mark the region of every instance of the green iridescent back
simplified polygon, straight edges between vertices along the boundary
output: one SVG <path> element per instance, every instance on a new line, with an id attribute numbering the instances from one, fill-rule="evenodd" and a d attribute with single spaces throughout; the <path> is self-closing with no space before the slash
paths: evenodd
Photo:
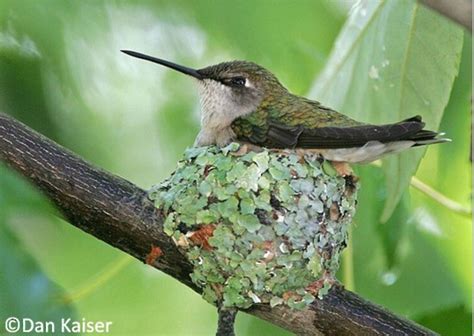
<path id="1" fill-rule="evenodd" d="M 278 123 L 284 126 L 302 126 L 307 129 L 313 129 L 321 127 L 335 126 L 340 127 L 350 127 L 364 124 L 354 120 L 342 114 L 323 106 L 318 102 L 294 95 L 285 90 L 287 92 L 277 96 L 267 95 L 255 112 L 234 121 L 232 127 L 238 138 L 242 140 L 257 143 L 263 146 L 270 146 L 266 136 L 268 132 L 270 123 Z"/>

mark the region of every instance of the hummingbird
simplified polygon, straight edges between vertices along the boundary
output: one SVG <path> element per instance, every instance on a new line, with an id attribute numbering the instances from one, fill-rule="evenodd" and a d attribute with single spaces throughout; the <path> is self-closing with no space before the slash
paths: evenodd
<path id="1" fill-rule="evenodd" d="M 229 61 L 199 69 L 194 69 L 165 60 L 129 50 L 120 50 L 128 55 L 156 63 L 195 78 L 198 83 L 202 109 L 201 118 L 201 128 L 193 146 L 217 145 L 222 147 L 234 141 L 271 149 L 298 149 L 318 152 L 327 160 L 344 163 L 366 163 L 376 160 L 389 153 L 398 153 L 408 148 L 446 142 L 451 140 L 441 137 L 445 134 L 423 129 L 426 125 L 418 115 L 395 123 L 379 125 L 360 122 L 323 105 L 317 101 L 293 94 L 284 87 L 273 73 L 258 64 L 248 61 Z"/>

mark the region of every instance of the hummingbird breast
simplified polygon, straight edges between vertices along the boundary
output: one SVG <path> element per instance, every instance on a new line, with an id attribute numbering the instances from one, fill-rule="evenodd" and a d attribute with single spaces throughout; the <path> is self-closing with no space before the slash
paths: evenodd
<path id="1" fill-rule="evenodd" d="M 215 145 L 222 146 L 227 144 L 235 139 L 235 134 L 231 127 L 233 121 L 254 111 L 260 103 L 261 98 L 257 91 L 252 92 L 239 90 L 225 85 L 218 81 L 211 79 L 199 80 L 199 90 L 202 110 L 201 117 L 201 129 L 195 142 L 195 146 Z"/>

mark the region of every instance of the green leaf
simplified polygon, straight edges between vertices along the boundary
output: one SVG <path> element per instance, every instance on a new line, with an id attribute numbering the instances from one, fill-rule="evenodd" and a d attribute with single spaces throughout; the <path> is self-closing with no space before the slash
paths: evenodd
<path id="1" fill-rule="evenodd" d="M 222 217 L 227 218 L 228 218 L 238 213 L 238 206 L 239 202 L 235 196 L 230 197 L 230 198 L 223 202 L 219 203 L 217 207 Z"/>
<path id="2" fill-rule="evenodd" d="M 201 182 L 199 186 L 199 190 L 200 194 L 208 198 L 212 191 L 212 185 L 207 181 L 205 180 Z"/>
<path id="3" fill-rule="evenodd" d="M 0 320 L 3 321 L 7 318 L 12 316 L 20 318 L 25 317 L 38 321 L 53 321 L 56 326 L 60 325 L 61 318 L 66 318 L 71 317 L 74 321 L 75 311 L 73 306 L 60 301 L 60 298 L 65 296 L 63 289 L 50 280 L 42 271 L 27 250 L 23 249 L 20 243 L 16 238 L 7 228 L 4 223 L 2 216 L 0 216 L 0 258 L 2 261 L 2 270 L 0 273 L 0 300 L 1 304 L 0 315 Z"/>
<path id="4" fill-rule="evenodd" d="M 214 223 L 219 219 L 217 213 L 206 209 L 207 210 L 202 210 L 197 212 L 196 215 L 196 222 L 198 223 L 202 223 L 207 224 Z"/>
<path id="5" fill-rule="evenodd" d="M 227 147 L 222 148 L 222 152 L 226 155 L 230 152 L 233 152 L 238 150 L 240 146 L 238 143 L 233 142 L 226 146 Z"/>
<path id="6" fill-rule="evenodd" d="M 386 223 L 377 226 L 378 235 L 382 241 L 382 246 L 386 259 L 386 267 L 389 269 L 397 268 L 406 256 L 408 247 L 408 234 L 409 232 L 407 226 L 409 223 L 411 213 L 410 212 L 410 198 L 408 193 L 402 196 L 402 197 L 393 214 Z M 381 179 L 379 183 L 384 183 Z M 377 180 L 375 176 L 373 180 Z"/>
<path id="7" fill-rule="evenodd" d="M 269 157 L 267 151 L 263 151 L 263 152 L 255 154 L 255 155 L 252 159 L 257 165 L 260 170 L 261 173 L 267 170 L 268 168 Z"/>
<path id="8" fill-rule="evenodd" d="M 261 224 L 257 216 L 252 214 L 243 214 L 238 216 L 238 224 L 243 227 L 244 227 L 250 232 L 254 232 L 258 230 L 261 226 Z"/>
<path id="9" fill-rule="evenodd" d="M 469 158 L 471 154 L 471 131 L 472 57 L 472 37 L 465 35 L 462 58 L 459 75 L 455 82 L 449 103 L 442 121 L 440 129 L 446 132 L 453 141 L 443 146 L 436 146 L 428 152 L 417 172 L 417 177 L 422 181 L 465 207 L 471 207 L 472 191 L 472 164 Z M 472 299 L 472 257 L 471 253 L 472 245 L 472 220 L 457 213 L 441 205 L 430 197 L 411 188 L 412 202 L 418 209 L 414 218 L 429 239 L 433 247 L 443 256 L 445 268 L 443 273 L 448 275 L 457 282 L 457 288 L 463 291 L 465 307 L 470 307 Z M 418 216 L 417 213 L 429 215 Z M 452 336 L 460 333 L 452 332 Z M 437 229 L 440 234 L 435 234 Z M 434 218 L 434 227 L 429 222 L 433 223 Z"/>
<path id="10" fill-rule="evenodd" d="M 325 160 L 326 161 L 323 161 L 322 167 L 325 174 L 332 176 L 336 176 L 337 174 L 337 172 L 333 166 L 330 162 Z"/>
<path id="11" fill-rule="evenodd" d="M 240 201 L 240 209 L 242 214 L 253 214 L 255 210 L 255 203 L 252 199 L 248 198 L 245 198 Z"/>
<path id="12" fill-rule="evenodd" d="M 163 229 L 166 234 L 170 236 L 174 233 L 176 225 L 175 218 L 175 213 L 171 213 L 171 214 L 167 216 L 165 220 L 163 225 Z"/>
<path id="13" fill-rule="evenodd" d="M 274 162 L 273 166 L 269 168 L 269 171 L 273 179 L 278 180 L 288 180 L 290 176 L 290 172 L 288 168 L 277 162 Z"/>
<path id="14" fill-rule="evenodd" d="M 235 184 L 240 188 L 244 188 L 246 190 L 250 190 L 257 191 L 258 189 L 258 182 L 261 174 L 260 170 L 256 164 L 251 164 L 250 166 L 246 167 L 246 168 L 244 172 L 240 177 L 240 178 L 236 180 Z"/>
<path id="15" fill-rule="evenodd" d="M 278 185 L 279 197 L 281 201 L 286 203 L 290 203 L 293 201 L 295 193 L 294 191 L 286 181 L 281 183 Z"/>
<path id="16" fill-rule="evenodd" d="M 426 122 L 428 129 L 437 130 L 449 98 L 454 79 L 458 72 L 463 33 L 460 28 L 414 1 L 369 1 L 361 3 L 354 8 L 336 42 L 334 49 L 324 70 L 311 91 L 311 95 L 325 104 L 361 121 L 373 123 L 387 123 L 394 122 L 420 114 Z M 381 220 L 384 222 L 388 220 L 415 172 L 424 153 L 424 149 L 412 149 L 399 155 L 393 155 L 383 163 L 386 178 L 387 190 L 387 199 Z"/>
<path id="17" fill-rule="evenodd" d="M 272 309 L 274 307 L 276 306 L 284 303 L 284 300 L 282 298 L 275 296 L 274 295 L 270 301 L 270 305 Z"/>
<path id="18" fill-rule="evenodd" d="M 381 239 L 379 219 L 382 211 L 385 197 L 384 186 L 379 186 L 384 177 L 379 167 L 368 166 L 358 170 L 361 181 L 365 181 L 358 194 L 359 207 L 354 218 L 354 229 L 352 233 L 352 240 L 354 251 L 354 277 L 357 293 L 364 297 L 368 297 L 391 310 L 411 318 L 426 314 L 440 308 L 463 303 L 463 294 L 458 283 L 453 278 L 453 274 L 448 267 L 447 259 L 433 246 L 432 236 L 426 234 L 422 229 L 422 225 L 413 223 L 413 219 L 408 223 L 398 223 L 404 226 L 401 233 L 397 233 L 399 241 L 397 245 L 388 246 L 386 239 Z M 387 257 L 387 253 L 393 246 L 393 267 Z M 461 224 L 453 218 L 445 225 L 450 227 Z M 448 240 L 444 235 L 437 238 L 443 242 Z M 391 229 L 387 227 L 386 235 L 390 234 Z M 464 266 L 470 265 L 470 258 L 463 257 L 469 260 Z M 460 260 L 456 259 L 457 263 L 463 264 Z M 467 256 L 467 249 L 463 255 Z M 457 226 L 453 232 L 458 230 Z"/>
<path id="19" fill-rule="evenodd" d="M 425 315 L 417 317 L 416 321 L 442 335 L 468 335 L 472 334 L 471 325 L 472 317 L 468 307 L 461 306 L 456 306 L 445 309 L 441 309 Z"/>

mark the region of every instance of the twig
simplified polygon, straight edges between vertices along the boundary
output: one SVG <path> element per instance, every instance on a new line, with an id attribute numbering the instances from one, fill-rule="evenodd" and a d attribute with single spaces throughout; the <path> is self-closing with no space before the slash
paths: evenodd
<path id="1" fill-rule="evenodd" d="M 69 303 L 77 301 L 87 296 L 91 293 L 95 291 L 106 283 L 127 266 L 130 264 L 133 259 L 127 255 L 121 255 L 109 265 L 100 272 L 92 277 L 72 292 L 64 295 L 62 299 L 63 303 Z"/>
<path id="2" fill-rule="evenodd" d="M 457 202 L 451 199 L 446 196 L 420 180 L 414 176 L 413 176 L 411 180 L 411 185 L 415 188 L 445 207 L 459 214 L 470 218 L 472 215 L 472 211 L 468 208 L 463 206 Z"/>
<path id="3" fill-rule="evenodd" d="M 424 193 L 424 194 L 448 209 L 461 215 L 470 218 L 472 215 L 472 211 L 468 208 L 457 202 L 451 199 L 437 190 L 423 182 L 413 175 L 410 181 L 410 186 Z M 377 167 L 382 166 L 380 161 L 375 161 L 370 164 Z"/>
<path id="4" fill-rule="evenodd" d="M 59 145 L 32 130 L 10 117 L 0 114 L 0 160 L 22 175 L 38 188 L 53 202 L 69 223 L 107 243 L 168 274 L 198 292 L 199 288 L 190 280 L 191 266 L 162 229 L 163 215 L 147 197 L 146 192 L 128 181 L 92 166 Z M 309 308 L 304 310 L 293 310 L 286 306 L 278 306 L 272 309 L 268 305 L 258 304 L 246 311 L 297 334 L 312 335 L 380 335 L 384 334 L 411 335 L 433 335 L 433 332 L 403 318 L 399 317 L 379 306 L 373 304 L 346 290 L 341 285 L 335 285 L 322 300 L 315 300 Z"/>

